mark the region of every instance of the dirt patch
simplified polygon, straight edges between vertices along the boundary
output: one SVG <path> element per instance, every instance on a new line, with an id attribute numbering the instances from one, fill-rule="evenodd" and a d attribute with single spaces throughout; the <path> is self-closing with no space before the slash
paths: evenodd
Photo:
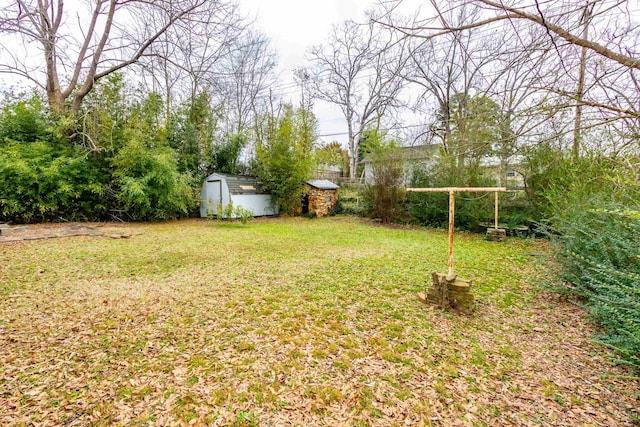
<path id="1" fill-rule="evenodd" d="M 0 228 L 0 243 L 7 243 L 24 241 L 60 238 L 79 236 L 101 236 L 113 238 L 126 238 L 131 237 L 134 233 L 128 224 L 114 223 L 82 223 L 74 222 L 72 223 L 52 223 L 21 225 L 9 225 L 3 224 Z"/>

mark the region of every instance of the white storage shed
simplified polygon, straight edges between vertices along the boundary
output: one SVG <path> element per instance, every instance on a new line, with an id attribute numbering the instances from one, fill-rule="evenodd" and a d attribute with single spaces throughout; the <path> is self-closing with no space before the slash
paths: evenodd
<path id="1" fill-rule="evenodd" d="M 266 216 L 278 214 L 278 208 L 273 206 L 271 202 L 271 195 L 262 188 L 255 177 L 239 175 L 234 175 L 218 173 L 214 173 L 207 177 L 203 183 L 201 194 L 201 204 L 200 211 L 201 217 L 207 217 L 209 212 L 217 216 L 218 205 L 221 204 L 224 210 L 231 202 L 234 208 L 239 206 L 245 209 L 251 209 L 255 216 Z"/>

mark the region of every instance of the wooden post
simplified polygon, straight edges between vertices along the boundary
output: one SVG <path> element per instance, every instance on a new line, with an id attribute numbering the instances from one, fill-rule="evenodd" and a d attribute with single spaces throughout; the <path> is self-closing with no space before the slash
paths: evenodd
<path id="1" fill-rule="evenodd" d="M 495 195 L 495 228 L 497 231 L 498 227 L 498 212 L 499 198 L 499 194 L 496 190 Z"/>
<path id="2" fill-rule="evenodd" d="M 448 241 L 448 272 L 447 279 L 452 280 L 454 276 L 453 258 L 454 256 L 453 250 L 454 244 L 454 227 L 455 205 L 455 192 L 452 188 L 449 192 L 449 218 Z"/>
<path id="3" fill-rule="evenodd" d="M 447 280 L 453 280 L 454 276 L 453 260 L 454 256 L 453 252 L 454 246 L 454 225 L 455 203 L 455 192 L 495 192 L 495 227 L 498 228 L 498 193 L 507 191 L 506 187 L 441 187 L 439 188 L 406 188 L 407 192 L 449 192 L 449 225 L 448 236 L 449 240 L 448 255 L 448 269 Z"/>
<path id="4" fill-rule="evenodd" d="M 407 188 L 406 191 L 409 192 L 448 192 L 452 191 L 459 192 L 507 192 L 507 189 L 504 187 L 442 187 L 438 188 Z"/>

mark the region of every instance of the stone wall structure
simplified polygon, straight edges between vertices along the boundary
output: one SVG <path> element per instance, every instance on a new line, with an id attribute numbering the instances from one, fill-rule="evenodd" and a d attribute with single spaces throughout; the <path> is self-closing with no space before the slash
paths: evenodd
<path id="1" fill-rule="evenodd" d="M 337 190 L 323 190 L 314 188 L 310 188 L 308 194 L 309 214 L 319 217 L 325 216 L 335 208 L 338 199 Z"/>
<path id="2" fill-rule="evenodd" d="M 308 187 L 308 211 L 310 215 L 321 217 L 329 214 L 336 206 L 338 199 L 337 190 L 339 186 L 327 180 L 313 180 L 307 181 Z"/>

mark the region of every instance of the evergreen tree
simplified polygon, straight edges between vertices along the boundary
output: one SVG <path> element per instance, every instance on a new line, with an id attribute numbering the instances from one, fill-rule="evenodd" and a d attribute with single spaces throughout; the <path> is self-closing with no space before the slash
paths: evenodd
<path id="1" fill-rule="evenodd" d="M 300 209 L 302 197 L 304 190 L 304 181 L 310 178 L 314 166 L 313 147 L 316 137 L 316 119 L 310 109 L 302 107 L 295 109 L 290 105 L 284 105 L 280 117 L 269 116 L 265 118 L 265 137 L 258 141 L 256 149 L 256 170 L 258 177 L 272 194 L 273 200 L 285 215 L 293 215 Z"/>

